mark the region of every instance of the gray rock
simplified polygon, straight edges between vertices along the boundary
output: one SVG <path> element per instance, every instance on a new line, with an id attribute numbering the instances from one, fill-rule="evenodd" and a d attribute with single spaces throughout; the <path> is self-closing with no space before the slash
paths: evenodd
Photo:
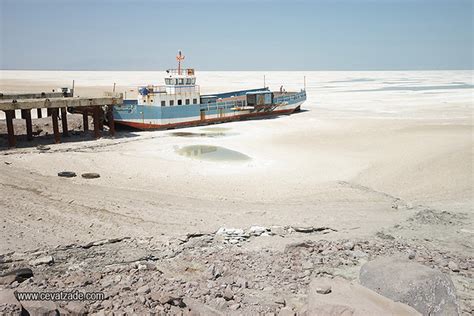
<path id="1" fill-rule="evenodd" d="M 242 229 L 230 228 L 221 227 L 216 233 L 216 235 L 231 236 L 240 236 L 244 235 L 244 231 Z"/>
<path id="2" fill-rule="evenodd" d="M 353 250 L 355 246 L 355 244 L 353 242 L 349 241 L 343 244 L 343 248 L 346 250 Z"/>
<path id="3" fill-rule="evenodd" d="M 0 292 L 0 312 L 3 313 L 11 315 L 20 315 L 21 313 L 22 307 L 20 303 L 16 298 L 13 290 L 7 289 L 1 289 Z"/>
<path id="4" fill-rule="evenodd" d="M 85 304 L 86 303 L 82 302 L 73 301 L 73 302 L 66 303 L 68 304 L 63 308 L 72 314 L 75 315 L 83 315 L 85 312 Z"/>
<path id="5" fill-rule="evenodd" d="M 50 264 L 54 263 L 54 259 L 53 257 L 49 255 L 50 256 L 46 256 L 35 259 L 29 262 L 30 264 L 35 266 L 45 264 Z"/>
<path id="6" fill-rule="evenodd" d="M 167 302 L 172 301 L 172 296 L 169 295 L 169 294 L 161 292 L 156 292 L 151 294 L 151 299 L 154 301 L 156 301 L 163 305 L 164 304 L 169 303 Z"/>
<path id="7" fill-rule="evenodd" d="M 311 233 L 315 231 L 314 227 L 310 226 L 305 227 L 301 226 L 292 226 L 292 229 L 297 232 L 302 233 Z"/>
<path id="8" fill-rule="evenodd" d="M 220 270 L 213 264 L 209 266 L 206 272 L 208 278 L 212 280 L 214 280 L 221 276 L 222 274 Z"/>
<path id="9" fill-rule="evenodd" d="M 251 226 L 249 230 L 249 234 L 255 236 L 259 236 L 261 235 L 268 230 L 266 227 L 258 226 Z"/>
<path id="10" fill-rule="evenodd" d="M 331 293 L 331 286 L 329 285 L 321 285 L 319 286 L 315 286 L 314 290 L 315 288 L 316 293 L 321 294 L 327 294 Z"/>
<path id="11" fill-rule="evenodd" d="M 51 301 L 22 301 L 21 303 L 23 307 L 29 314 L 29 315 L 46 316 L 54 316 L 58 315 L 58 312 L 57 307 L 55 303 Z"/>
<path id="12" fill-rule="evenodd" d="M 384 257 L 367 263 L 362 266 L 359 277 L 361 284 L 378 293 L 393 300 L 404 303 L 412 307 L 424 315 L 458 315 L 459 313 L 455 288 L 449 276 L 412 261 L 395 257 Z"/>
<path id="13" fill-rule="evenodd" d="M 234 283 L 238 286 L 242 288 L 247 288 L 248 286 L 248 281 L 245 279 L 241 277 L 236 277 L 234 281 Z"/>
<path id="14" fill-rule="evenodd" d="M 147 285 L 145 285 L 137 289 L 137 293 L 140 294 L 147 294 L 151 292 L 149 291 L 151 291 L 149 286 Z"/>
<path id="15" fill-rule="evenodd" d="M 416 254 L 414 251 L 410 251 L 408 256 L 409 257 L 407 258 L 411 260 L 415 258 Z"/>
<path id="16" fill-rule="evenodd" d="M 234 311 L 240 308 L 240 303 L 236 303 L 229 306 L 230 311 L 231 310 Z"/>
<path id="17" fill-rule="evenodd" d="M 285 246 L 285 250 L 283 251 L 288 252 L 293 251 L 302 248 L 313 248 L 315 247 L 315 243 L 314 242 L 309 240 L 309 241 L 296 242 L 288 244 Z"/>
<path id="18" fill-rule="evenodd" d="M 231 286 L 227 286 L 225 290 L 223 295 L 224 299 L 228 301 L 233 299 L 234 295 L 234 294 L 231 288 L 229 287 Z"/>
<path id="19" fill-rule="evenodd" d="M 227 306 L 227 302 L 223 297 L 219 297 L 214 300 L 215 302 L 215 304 L 219 310 L 224 310 Z"/>
<path id="20" fill-rule="evenodd" d="M 6 275 L 0 276 L 0 285 L 6 286 L 4 285 L 9 285 L 16 281 L 16 276 L 13 274 L 10 274 Z"/>
<path id="21" fill-rule="evenodd" d="M 460 270 L 458 266 L 455 262 L 451 261 L 449 261 L 448 266 L 449 269 L 454 272 L 459 272 Z"/>
<path id="22" fill-rule="evenodd" d="M 365 252 L 361 250 L 353 250 L 355 251 L 351 251 L 350 254 L 352 257 L 353 258 L 357 259 L 364 258 L 368 257 L 368 254 Z"/>
<path id="23" fill-rule="evenodd" d="M 185 297 L 184 302 L 194 315 L 208 316 L 215 316 L 224 315 L 221 312 L 211 307 L 205 305 L 194 299 L 190 298 L 186 298 Z"/>

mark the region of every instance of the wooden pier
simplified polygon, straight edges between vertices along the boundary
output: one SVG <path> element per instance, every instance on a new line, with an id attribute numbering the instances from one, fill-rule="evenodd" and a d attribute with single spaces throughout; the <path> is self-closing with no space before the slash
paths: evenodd
<path id="1" fill-rule="evenodd" d="M 61 117 L 62 133 L 63 138 L 69 136 L 67 120 L 67 115 L 68 109 L 83 115 L 83 125 L 84 131 L 88 130 L 89 115 L 93 117 L 94 133 L 94 137 L 99 139 L 103 125 L 102 119 L 106 116 L 109 126 L 109 132 L 111 136 L 115 135 L 115 129 L 113 115 L 113 106 L 123 104 L 123 98 L 114 96 L 108 97 L 89 98 L 85 97 L 73 97 L 71 92 L 63 90 L 63 92 L 16 94 L 0 94 L 0 110 L 5 112 L 9 147 L 16 147 L 16 140 L 13 122 L 16 110 L 21 110 L 21 118 L 25 120 L 27 135 L 27 140 L 33 140 L 33 133 L 31 111 L 36 109 L 38 118 L 42 118 L 42 113 L 41 109 L 46 108 L 48 115 L 52 120 L 55 143 L 61 143 L 61 135 L 59 129 L 59 117 Z"/>

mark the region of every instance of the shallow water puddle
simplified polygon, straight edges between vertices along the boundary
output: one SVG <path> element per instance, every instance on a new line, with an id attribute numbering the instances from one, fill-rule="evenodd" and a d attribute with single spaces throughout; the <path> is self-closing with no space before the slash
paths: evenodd
<path id="1" fill-rule="evenodd" d="M 230 128 L 208 127 L 206 128 L 202 128 L 201 127 L 200 132 L 173 132 L 168 135 L 179 137 L 221 137 L 226 136 L 231 134 L 225 132 L 230 131 Z"/>
<path id="2" fill-rule="evenodd" d="M 243 153 L 218 146 L 204 145 L 190 145 L 177 149 L 176 152 L 180 155 L 194 159 L 209 161 L 244 161 L 252 159 Z"/>
<path id="3" fill-rule="evenodd" d="M 199 129 L 202 131 L 208 132 L 221 133 L 226 132 L 231 130 L 230 128 L 220 127 L 206 127 Z"/>
<path id="4" fill-rule="evenodd" d="M 228 134 L 224 133 L 204 133 L 186 132 L 172 132 L 174 133 L 170 133 L 169 135 L 177 137 L 219 137 L 225 136 Z"/>

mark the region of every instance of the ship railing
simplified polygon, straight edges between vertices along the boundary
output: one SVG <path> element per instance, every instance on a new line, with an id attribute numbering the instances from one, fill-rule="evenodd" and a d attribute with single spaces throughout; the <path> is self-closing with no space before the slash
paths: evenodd
<path id="1" fill-rule="evenodd" d="M 207 110 L 208 111 L 212 110 L 225 109 L 231 109 L 237 107 L 241 107 L 246 106 L 246 101 L 244 100 L 238 100 L 236 101 L 232 101 L 216 102 L 201 104 L 201 109 Z"/>
<path id="2" fill-rule="evenodd" d="M 300 100 L 306 99 L 306 91 L 300 91 L 302 92 L 287 94 L 288 95 L 283 94 L 285 95 L 276 96 L 274 99 L 274 103 L 280 103 L 287 102 L 291 104 L 292 103 L 298 102 Z"/>
<path id="3" fill-rule="evenodd" d="M 170 69 L 166 70 L 167 73 L 171 75 L 175 75 L 190 76 L 194 76 L 195 74 L 195 72 L 193 68 L 183 68 L 181 69 Z"/>

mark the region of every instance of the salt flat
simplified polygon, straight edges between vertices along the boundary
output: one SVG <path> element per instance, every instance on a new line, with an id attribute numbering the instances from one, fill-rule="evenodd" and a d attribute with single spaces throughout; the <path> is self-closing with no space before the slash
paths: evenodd
<path id="1" fill-rule="evenodd" d="M 422 207 L 465 213 L 472 219 L 473 191 L 473 85 L 471 71 L 399 71 L 395 72 L 197 72 L 202 94 L 263 86 L 263 74 L 269 87 L 277 91 L 282 84 L 287 91 L 303 89 L 303 76 L 306 76 L 308 98 L 301 113 L 267 120 L 237 122 L 178 130 L 193 133 L 202 133 L 202 137 L 174 136 L 175 131 L 121 132 L 117 138 L 55 145 L 48 154 L 40 154 L 34 149 L 2 150 L 0 159 L 11 164 L 1 164 L 0 183 L 2 187 L 0 205 L 5 237 L 0 249 L 30 248 L 61 241 L 80 241 L 112 234 L 151 235 L 172 235 L 201 230 L 212 231 L 222 226 L 243 227 L 251 225 L 325 225 L 339 230 L 338 236 L 369 235 L 397 224 L 413 215 L 413 210 L 397 211 L 392 204 L 400 204 L 400 209 Z M 139 84 L 162 83 L 164 72 L 81 72 L 49 71 L 0 71 L 2 91 L 41 91 L 69 85 L 75 80 L 76 96 L 98 95 L 111 90 L 115 81 L 118 91 L 130 93 Z M 177 155 L 177 149 L 192 145 L 220 146 L 249 156 L 247 161 L 209 161 Z M 91 181 L 58 178 L 56 173 L 63 170 L 100 173 L 102 178 Z M 468 236 L 456 233 L 436 237 L 439 232 L 428 230 L 436 238 L 447 239 L 454 244 Z M 466 221 L 466 230 L 473 230 L 472 222 Z M 15 213 L 6 211 L 15 208 Z"/>

